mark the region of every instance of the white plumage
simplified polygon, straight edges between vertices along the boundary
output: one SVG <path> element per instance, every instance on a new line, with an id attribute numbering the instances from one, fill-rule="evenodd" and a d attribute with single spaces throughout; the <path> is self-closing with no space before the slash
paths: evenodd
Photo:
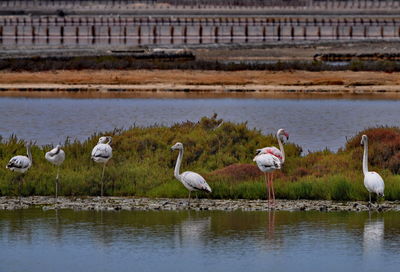
<path id="1" fill-rule="evenodd" d="M 62 150 L 60 145 L 57 145 L 57 146 L 45 154 L 45 159 L 54 165 L 57 166 L 57 172 L 55 186 L 55 197 L 57 200 L 58 195 L 58 191 L 59 173 L 59 166 L 64 162 L 65 158 L 65 152 Z"/>
<path id="2" fill-rule="evenodd" d="M 112 149 L 110 145 L 112 141 L 112 137 L 110 136 L 104 136 L 99 138 L 98 144 L 94 147 L 91 154 L 91 158 L 97 163 L 104 163 L 103 167 L 101 179 L 101 196 L 103 196 L 103 188 L 104 186 L 103 181 L 105 168 L 107 163 L 112 157 Z"/>
<path id="3" fill-rule="evenodd" d="M 362 145 L 364 145 L 363 165 L 364 181 L 364 185 L 368 191 L 369 193 L 369 203 L 371 203 L 371 193 L 373 193 L 377 194 L 377 197 L 384 196 L 384 182 L 381 176 L 377 173 L 372 171 L 368 171 L 368 139 L 367 135 L 362 135 L 361 144 Z"/>
<path id="4" fill-rule="evenodd" d="M 212 190 L 204 178 L 200 175 L 194 172 L 190 171 L 183 172 L 182 174 L 179 173 L 182 160 L 183 156 L 183 144 L 179 142 L 170 148 L 173 150 L 179 149 L 179 153 L 174 172 L 174 175 L 189 191 L 188 203 L 190 204 L 190 195 L 191 191 L 204 191 L 210 193 L 212 192 Z"/>
<path id="5" fill-rule="evenodd" d="M 268 173 L 281 168 L 282 163 L 281 162 L 276 156 L 269 154 L 259 154 L 261 155 L 257 155 L 253 160 L 254 161 L 258 164 L 257 165 L 262 172 Z"/>
<path id="6" fill-rule="evenodd" d="M 267 187 L 268 193 L 268 200 L 270 203 L 271 197 L 273 205 L 275 201 L 275 197 L 273 183 L 273 177 L 270 173 L 276 170 L 281 169 L 285 161 L 285 155 L 281 138 L 283 134 L 288 140 L 289 136 L 288 133 L 286 133 L 284 129 L 279 129 L 276 134 L 278 142 L 280 149 L 273 147 L 265 147 L 257 150 L 256 155 L 253 160 L 257 163 L 258 168 L 265 174 L 265 179 Z"/>
<path id="7" fill-rule="evenodd" d="M 181 181 L 185 187 L 186 188 L 191 191 L 203 191 L 211 193 L 210 192 L 212 191 L 210 187 L 202 176 L 194 172 L 190 171 L 186 171 L 180 175 L 181 177 L 180 176 Z"/>
<path id="8" fill-rule="evenodd" d="M 107 163 L 112 157 L 112 149 L 110 145 L 112 138 L 109 136 L 104 136 L 99 138 L 98 144 L 93 148 L 91 155 L 91 157 L 95 162 L 100 163 Z"/>
<path id="9" fill-rule="evenodd" d="M 27 156 L 18 155 L 11 158 L 9 162 L 6 167 L 6 168 L 16 172 L 23 173 L 25 173 L 32 165 L 32 159 L 30 147 L 30 143 L 26 145 L 27 152 Z"/>
<path id="10" fill-rule="evenodd" d="M 56 147 L 49 151 L 45 153 L 45 159 L 51 163 L 56 166 L 59 166 L 64 162 L 65 158 L 65 152 L 62 150 L 60 145 L 57 145 Z"/>

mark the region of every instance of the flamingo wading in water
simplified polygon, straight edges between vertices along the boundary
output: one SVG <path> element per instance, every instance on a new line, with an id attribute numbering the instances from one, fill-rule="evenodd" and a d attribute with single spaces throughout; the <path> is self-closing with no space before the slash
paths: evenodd
<path id="1" fill-rule="evenodd" d="M 180 174 L 181 173 L 179 173 L 183 155 L 184 147 L 183 149 L 183 144 L 179 142 L 178 142 L 173 146 L 170 148 L 173 150 L 179 150 L 179 154 L 177 160 L 174 172 L 174 176 L 185 186 L 185 188 L 189 190 L 188 205 L 190 205 L 190 199 L 191 191 L 204 191 L 209 193 L 213 192 L 212 191 L 210 187 L 202 176 L 196 173 L 191 171 L 187 171 Z"/>
<path id="2" fill-rule="evenodd" d="M 26 144 L 27 156 L 19 155 L 12 157 L 6 167 L 8 169 L 14 172 L 17 172 L 22 174 L 26 172 L 32 165 L 31 143 L 27 143 L 29 144 Z M 22 181 L 22 177 L 20 176 L 18 181 L 19 185 L 19 201 L 21 204 L 21 193 Z"/>
<path id="3" fill-rule="evenodd" d="M 45 159 L 54 165 L 57 166 L 57 172 L 55 186 L 55 197 L 57 200 L 58 195 L 58 191 L 59 175 L 60 165 L 64 162 L 65 158 L 65 152 L 61 149 L 61 145 L 57 145 L 56 147 L 49 151 L 45 154 Z"/>
<path id="4" fill-rule="evenodd" d="M 257 149 L 256 155 L 253 160 L 257 163 L 257 165 L 262 172 L 264 172 L 265 180 L 268 192 L 268 203 L 270 206 L 271 198 L 273 206 L 275 203 L 275 198 L 273 182 L 273 174 L 272 172 L 278 169 L 281 169 L 285 161 L 285 155 L 281 137 L 285 136 L 288 141 L 290 135 L 283 129 L 279 129 L 276 134 L 280 150 L 275 147 L 266 147 L 261 149 Z"/>
<path id="5" fill-rule="evenodd" d="M 101 179 L 101 197 L 103 197 L 103 181 L 105 169 L 107 163 L 112 157 L 112 149 L 110 145 L 112 141 L 112 137 L 110 136 L 104 136 L 99 138 L 98 144 L 94 147 L 91 154 L 91 158 L 97 163 L 103 163 L 103 167 Z"/>
<path id="6" fill-rule="evenodd" d="M 381 176 L 377 173 L 372 171 L 368 171 L 368 139 L 367 135 L 362 135 L 361 141 L 361 145 L 365 146 L 364 147 L 363 162 L 364 184 L 369 193 L 369 204 L 372 205 L 371 200 L 371 193 L 376 193 L 377 195 L 377 201 L 380 196 L 384 197 L 384 182 Z"/>

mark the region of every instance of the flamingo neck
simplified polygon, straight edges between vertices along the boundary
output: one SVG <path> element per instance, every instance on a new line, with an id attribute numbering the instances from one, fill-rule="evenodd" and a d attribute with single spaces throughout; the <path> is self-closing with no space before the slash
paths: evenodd
<path id="1" fill-rule="evenodd" d="M 285 154 L 283 145 L 280 138 L 280 136 L 277 132 L 277 138 L 280 150 L 282 154 L 282 165 L 285 161 Z"/>
<path id="2" fill-rule="evenodd" d="M 175 168 L 174 172 L 174 176 L 179 180 L 181 180 L 180 178 L 181 176 L 179 172 L 180 172 L 180 168 L 183 156 L 183 149 L 180 149 L 179 152 Z"/>
<path id="3" fill-rule="evenodd" d="M 25 147 L 27 148 L 27 155 L 29 159 L 31 162 L 32 164 L 32 160 L 31 147 L 29 146 Z"/>
<path id="4" fill-rule="evenodd" d="M 363 170 L 364 176 L 367 172 L 368 174 L 368 141 L 366 141 L 364 142 L 364 146 L 363 163 Z"/>

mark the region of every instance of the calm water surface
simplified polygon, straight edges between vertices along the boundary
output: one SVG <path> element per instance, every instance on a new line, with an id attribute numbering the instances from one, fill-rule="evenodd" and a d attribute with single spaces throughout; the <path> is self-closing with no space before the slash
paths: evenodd
<path id="1" fill-rule="evenodd" d="M 170 125 L 174 123 L 188 120 L 197 121 L 203 116 L 210 116 L 215 112 L 222 118 L 236 122 L 248 122 L 249 127 L 261 129 L 265 133 L 273 133 L 278 129 L 284 126 L 291 135 L 290 140 L 302 146 L 305 151 L 322 149 L 326 147 L 335 150 L 344 145 L 347 137 L 351 137 L 361 130 L 368 127 L 388 125 L 400 126 L 400 100 L 356 100 L 334 99 L 215 99 L 75 99 L 0 98 L 0 135 L 7 137 L 13 133 L 26 140 L 33 140 L 40 144 L 56 144 L 64 141 L 67 136 L 80 140 L 84 140 L 95 132 L 102 132 L 116 128 L 127 128 L 134 125 L 145 126 L 157 124 Z"/>
<path id="2" fill-rule="evenodd" d="M 400 261 L 398 254 L 400 250 L 400 214 L 395 212 L 377 214 L 359 213 L 281 212 L 196 212 L 192 211 L 168 212 L 76 212 L 68 210 L 52 211 L 44 211 L 37 209 L 19 211 L 0 211 L 0 271 L 189 271 L 376 271 L 399 271 Z"/>

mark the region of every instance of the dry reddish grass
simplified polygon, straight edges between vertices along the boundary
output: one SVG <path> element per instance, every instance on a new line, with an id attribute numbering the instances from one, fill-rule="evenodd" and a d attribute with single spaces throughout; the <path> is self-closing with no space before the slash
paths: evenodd
<path id="1" fill-rule="evenodd" d="M 220 84 L 252 84 L 275 85 L 400 85 L 400 73 L 370 72 L 334 71 L 319 72 L 297 71 L 282 71 L 278 72 L 268 71 L 236 71 L 232 72 L 222 71 L 173 70 L 133 70 L 127 71 L 93 70 L 71 71 L 28 72 L 10 72 L 4 71 L 0 72 L 0 83 L 6 84 L 15 83 L 50 83 L 73 84 L 141 84 L 164 83 L 189 84 L 207 84 L 211 85 Z"/>

